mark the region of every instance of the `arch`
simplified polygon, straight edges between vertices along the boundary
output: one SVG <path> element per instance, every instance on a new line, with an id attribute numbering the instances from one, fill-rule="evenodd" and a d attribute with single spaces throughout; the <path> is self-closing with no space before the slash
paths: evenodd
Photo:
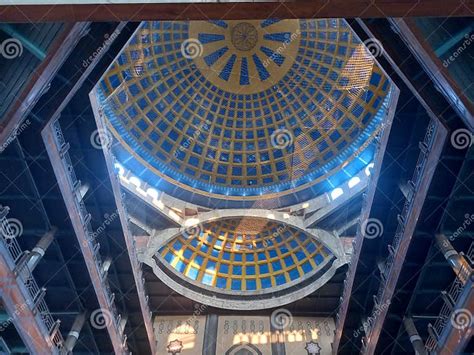
<path id="1" fill-rule="evenodd" d="M 226 351 L 225 355 L 262 355 L 262 352 L 254 345 L 250 343 L 244 342 L 242 342 L 234 345 Z M 243 350 L 247 350 L 249 352 L 240 352 Z M 250 348 L 251 351 L 250 351 L 246 348 Z"/>

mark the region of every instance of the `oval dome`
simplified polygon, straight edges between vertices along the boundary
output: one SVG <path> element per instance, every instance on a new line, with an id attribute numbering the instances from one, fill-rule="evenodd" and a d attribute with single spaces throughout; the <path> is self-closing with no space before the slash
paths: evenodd
<path id="1" fill-rule="evenodd" d="M 147 183 L 164 191 L 172 191 L 184 199 L 207 197 L 229 201 L 251 201 L 268 198 L 282 198 L 278 205 L 295 203 L 327 191 L 361 170 L 372 160 L 374 152 L 372 141 L 386 111 L 390 89 L 389 80 L 344 20 L 308 20 L 218 21 L 167 22 L 157 21 L 143 23 L 98 84 L 98 98 L 111 132 L 120 144 L 114 146 L 114 153 L 127 168 L 139 174 Z"/>
<path id="2" fill-rule="evenodd" d="M 336 258 L 333 252 L 309 234 L 292 226 L 261 218 L 247 217 L 218 220 L 206 223 L 194 227 L 173 238 L 159 249 L 154 257 L 155 263 L 154 270 L 172 288 L 190 298 L 198 298 L 201 302 L 226 308 L 247 307 L 247 302 L 264 301 L 263 308 L 269 307 L 276 302 L 284 303 L 294 293 L 302 294 L 311 292 L 323 284 L 321 278 L 333 265 Z M 306 291 L 304 286 L 310 286 Z"/>

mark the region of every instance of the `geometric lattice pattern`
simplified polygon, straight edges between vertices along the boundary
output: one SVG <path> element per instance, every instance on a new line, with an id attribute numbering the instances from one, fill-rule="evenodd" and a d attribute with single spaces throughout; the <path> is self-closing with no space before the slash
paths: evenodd
<path id="1" fill-rule="evenodd" d="M 328 19 L 312 20 L 216 21 L 174 22 L 156 21 L 143 23 L 99 83 L 99 99 L 113 134 L 130 156 L 160 179 L 194 192 L 205 192 L 221 196 L 256 196 L 301 190 L 341 172 L 341 167 L 353 162 L 362 170 L 371 160 L 357 153 L 367 147 L 377 129 L 390 88 L 389 80 L 344 20 Z M 195 40 L 198 55 L 183 53 L 182 45 Z"/>
<path id="2" fill-rule="evenodd" d="M 177 237 L 161 248 L 158 252 L 166 265 L 174 270 L 190 282 L 200 285 L 219 288 L 223 291 L 259 291 L 267 289 L 274 292 L 276 288 L 284 288 L 301 281 L 304 276 L 308 276 L 314 273 L 324 265 L 333 255 L 329 249 L 303 232 L 287 225 L 263 219 L 247 218 L 240 219 L 226 219 L 208 223 L 201 227 L 196 227 L 191 231 Z"/>

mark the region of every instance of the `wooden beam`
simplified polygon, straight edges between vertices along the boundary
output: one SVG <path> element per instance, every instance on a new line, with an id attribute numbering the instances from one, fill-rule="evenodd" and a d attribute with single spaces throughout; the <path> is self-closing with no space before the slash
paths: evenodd
<path id="1" fill-rule="evenodd" d="M 84 56 L 87 60 L 92 59 L 84 69 L 84 65 L 80 66 L 80 69 L 75 73 L 73 78 L 68 79 L 73 80 L 74 84 L 72 87 L 65 90 L 58 91 L 54 96 L 54 100 L 60 103 L 50 117 L 48 122 L 58 119 L 72 99 L 83 85 L 87 79 L 92 80 L 96 80 L 90 77 L 93 71 L 101 60 L 107 54 L 111 47 L 115 42 L 118 36 L 125 28 L 128 22 L 119 22 L 112 33 L 103 36 L 108 39 L 102 43 L 98 43 L 98 47 L 94 45 L 90 45 L 90 47 Z M 102 48 L 101 49 L 97 54 L 97 48 Z M 87 54 L 91 54 L 88 57 Z"/>
<path id="2" fill-rule="evenodd" d="M 395 41 L 400 36 L 386 37 L 387 26 L 377 24 L 373 22 L 361 19 L 355 20 L 362 30 L 357 34 L 364 39 L 364 35 L 370 38 L 374 38 L 381 42 L 383 50 L 383 56 L 387 61 L 393 70 L 411 91 L 413 95 L 420 103 L 432 116 L 441 119 L 446 126 L 450 126 L 444 115 L 451 109 L 450 101 L 433 86 L 432 88 L 425 80 L 417 80 L 417 73 L 424 68 L 411 65 L 412 61 L 408 60 L 412 53 L 408 48 L 405 52 L 400 50 Z M 454 107 L 451 112 L 458 113 Z M 472 126 L 472 121 L 468 126 Z M 467 122 L 463 116 L 464 122 Z M 387 21 L 387 24 L 391 23 Z"/>
<path id="3" fill-rule="evenodd" d="M 368 182 L 368 186 L 360 217 L 360 221 L 367 221 L 370 216 L 377 187 L 378 180 L 380 176 L 383 160 L 389 137 L 393 119 L 395 112 L 400 92 L 398 88 L 394 84 L 394 89 L 392 100 L 389 105 L 388 118 L 386 122 L 387 128 L 383 130 L 380 140 L 380 147 L 374 159 L 374 168 L 372 169 L 371 178 Z M 336 330 L 334 340 L 332 346 L 333 355 L 337 355 L 342 336 L 343 330 L 349 307 L 349 303 L 352 297 L 352 291 L 359 262 L 359 258 L 361 254 L 365 237 L 359 232 L 356 237 L 351 259 L 344 284 L 344 288 L 341 302 L 339 306 L 338 317 L 336 324 Z"/>
<path id="4" fill-rule="evenodd" d="M 27 84 L 0 124 L 0 146 L 7 142 L 7 140 L 13 133 L 16 128 L 20 126 L 23 121 L 39 99 L 46 88 L 77 44 L 82 35 L 89 25 L 88 23 L 77 23 L 75 24 L 66 24 L 64 29 L 59 36 L 53 43 L 45 59 L 36 69 L 29 80 Z M 5 21 L 2 14 L 3 7 L 0 5 L 0 22 Z"/>
<path id="5" fill-rule="evenodd" d="M 103 146 L 103 150 L 106 164 L 113 192 L 114 197 L 117 207 L 117 211 L 119 215 L 124 237 L 128 252 L 132 272 L 139 301 L 141 313 L 152 355 L 157 353 L 155 337 L 151 317 L 151 313 L 146 296 L 145 291 L 144 277 L 141 268 L 137 253 L 137 249 L 134 243 L 133 235 L 131 234 L 128 223 L 128 216 L 123 202 L 121 185 L 115 171 L 113 156 L 107 147 Z M 90 93 L 91 103 L 98 129 L 104 131 L 106 128 L 100 113 L 98 104 L 95 95 L 95 90 Z"/>
<path id="6" fill-rule="evenodd" d="M 9 317 L 3 324 L 12 322 L 15 326 L 23 342 L 31 354 L 59 354 L 58 350 L 53 344 L 49 336 L 48 331 L 41 319 L 40 314 L 34 314 L 32 310 L 33 303 L 25 286 L 18 282 L 16 277 L 12 271 L 15 266 L 2 242 L 0 242 L 0 297 Z"/>
<path id="7" fill-rule="evenodd" d="M 67 150 L 60 152 L 56 144 L 53 122 L 48 123 L 42 131 L 42 137 L 48 154 L 62 195 L 68 212 L 69 217 L 82 252 L 86 266 L 102 312 L 106 320 L 105 323 L 115 354 L 125 354 L 122 344 L 122 338 L 114 320 L 115 314 L 112 307 L 113 302 L 109 300 L 110 295 L 105 289 L 103 279 L 97 264 L 94 251 L 88 236 L 86 233 L 80 211 L 75 201 L 76 194 L 68 180 L 70 175 L 61 158 L 61 153 L 66 154 Z"/>
<path id="8" fill-rule="evenodd" d="M 440 59 L 435 55 L 434 51 L 419 30 L 414 19 L 400 19 L 390 19 L 392 24 L 399 32 L 401 36 L 420 63 L 423 66 L 430 77 L 444 95 L 447 100 L 461 117 L 469 129 L 474 132 L 474 117 L 473 119 L 474 106 L 464 92 L 452 78 L 447 69 L 443 65 Z"/>
<path id="9" fill-rule="evenodd" d="M 219 3 L 215 2 L 201 3 L 152 3 L 148 1 L 144 4 L 127 4 L 35 5 L 0 6 L 0 21 L 5 22 L 83 21 L 114 21 L 171 20 L 198 20 L 221 19 L 229 20 L 238 19 L 295 18 L 360 17 L 369 18 L 419 16 L 472 16 L 474 6 L 471 1 L 461 0 L 420 0 L 416 1 L 396 0 L 324 0 L 292 0 L 294 1 L 244 2 L 229 2 Z"/>
<path id="10" fill-rule="evenodd" d="M 432 148 L 427 158 L 419 187 L 413 198 L 413 207 L 407 219 L 405 227 L 397 249 L 396 250 L 393 264 L 389 272 L 379 303 L 381 305 L 390 305 L 405 259 L 409 247 L 429 188 L 441 154 L 443 149 L 445 140 L 447 135 L 447 131 L 437 118 L 434 118 L 437 123 L 436 133 L 432 144 Z M 370 332 L 367 337 L 366 345 L 364 354 L 371 355 L 375 353 L 376 348 L 380 334 L 382 330 L 389 307 L 379 307 L 379 313 L 375 318 Z"/>
<path id="11" fill-rule="evenodd" d="M 472 313 L 469 319 L 470 311 L 474 310 L 474 279 L 471 273 L 471 277 L 465 285 L 457 303 L 454 307 L 453 311 L 457 311 L 461 314 L 467 314 L 468 317 L 467 322 L 471 321 L 471 324 L 459 329 L 461 327 L 455 327 L 456 321 L 450 319 L 447 323 L 438 341 L 438 345 L 434 353 L 441 355 L 461 354 L 472 336 L 474 332 L 474 328 L 472 325 Z"/>

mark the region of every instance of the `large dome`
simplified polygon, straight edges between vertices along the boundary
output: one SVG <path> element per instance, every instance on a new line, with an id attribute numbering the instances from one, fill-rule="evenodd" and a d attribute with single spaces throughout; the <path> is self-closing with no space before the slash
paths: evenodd
<path id="1" fill-rule="evenodd" d="M 112 147 L 118 160 L 152 186 L 186 200 L 204 204 L 204 198 L 243 203 L 270 198 L 277 200 L 276 207 L 302 201 L 333 188 L 363 169 L 373 159 L 374 149 L 372 141 L 386 112 L 390 88 L 389 80 L 360 41 L 353 34 L 344 20 L 325 19 L 321 20 L 300 20 L 156 22 L 144 22 L 104 76 L 96 92 L 110 130 L 118 143 Z"/>

